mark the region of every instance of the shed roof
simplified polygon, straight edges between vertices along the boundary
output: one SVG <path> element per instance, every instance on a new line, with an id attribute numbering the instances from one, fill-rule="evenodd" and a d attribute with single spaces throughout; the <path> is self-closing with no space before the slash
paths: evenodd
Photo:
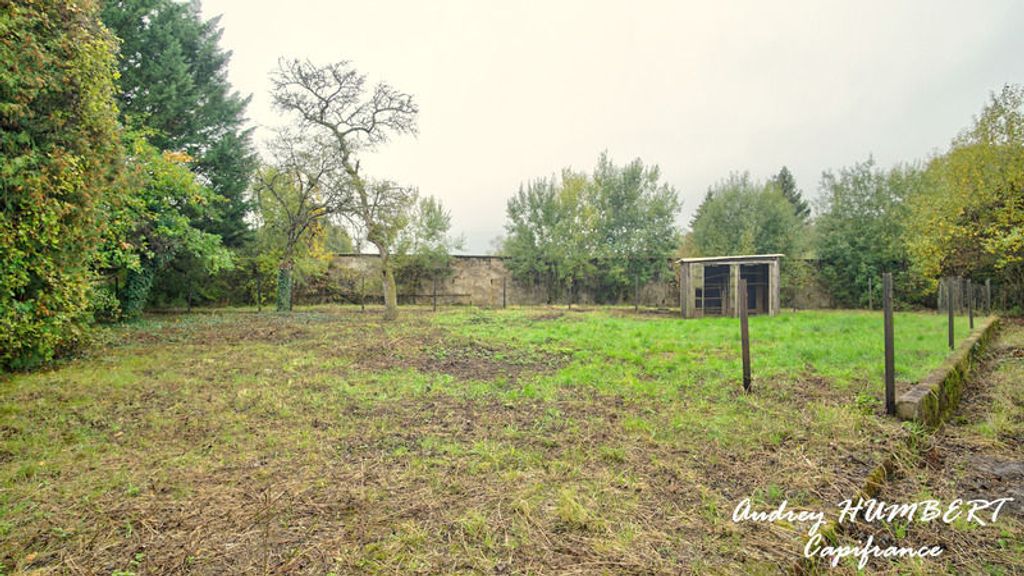
<path id="1" fill-rule="evenodd" d="M 743 262 L 771 260 L 777 260 L 783 258 L 784 254 L 780 254 L 738 255 L 708 257 L 686 258 L 677 259 L 675 263 L 692 263 L 696 262 L 703 263 L 712 263 Z"/>

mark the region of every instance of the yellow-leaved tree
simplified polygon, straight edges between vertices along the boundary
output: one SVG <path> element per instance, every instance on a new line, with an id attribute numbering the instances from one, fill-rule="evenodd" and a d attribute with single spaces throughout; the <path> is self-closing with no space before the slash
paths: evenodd
<path id="1" fill-rule="evenodd" d="M 926 184 L 911 200 L 909 248 L 921 273 L 933 279 L 947 275 L 961 275 L 977 279 L 991 278 L 1000 283 L 1015 300 L 1024 294 L 1024 86 L 1009 85 L 993 96 L 971 126 L 956 137 L 946 153 L 931 160 L 927 167 Z"/>

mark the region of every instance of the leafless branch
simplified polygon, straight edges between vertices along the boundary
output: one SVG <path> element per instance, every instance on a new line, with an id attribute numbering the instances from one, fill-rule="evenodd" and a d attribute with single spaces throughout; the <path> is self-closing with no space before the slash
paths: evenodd
<path id="1" fill-rule="evenodd" d="M 367 98 L 365 75 L 360 74 L 346 61 L 319 66 L 309 61 L 281 59 L 272 78 L 274 104 L 282 111 L 296 113 L 304 126 L 315 126 L 326 130 L 335 138 L 341 150 L 346 156 L 361 148 L 371 148 L 387 141 L 393 134 L 416 134 L 418 108 L 412 97 L 384 83 L 376 84 Z"/>

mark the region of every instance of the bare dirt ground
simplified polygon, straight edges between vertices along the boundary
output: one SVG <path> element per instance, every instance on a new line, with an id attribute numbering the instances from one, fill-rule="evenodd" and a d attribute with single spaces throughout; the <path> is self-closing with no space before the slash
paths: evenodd
<path id="1" fill-rule="evenodd" d="M 881 456 L 895 452 L 910 462 L 906 429 L 879 416 L 880 403 L 849 345 L 851 366 L 836 363 L 829 340 L 855 342 L 862 320 L 840 316 L 805 316 L 779 322 L 760 318 L 751 328 L 761 349 L 756 394 L 743 394 L 732 379 L 737 355 L 726 345 L 736 329 L 731 322 L 692 323 L 595 311 L 568 314 L 560 310 L 406 312 L 396 325 L 349 308 L 323 307 L 287 316 L 244 312 L 149 319 L 141 325 L 112 331 L 108 342 L 88 357 L 47 371 L 4 379 L 0 443 L 0 560 L 5 574 L 693 574 L 780 573 L 796 566 L 803 548 L 803 526 L 734 523 L 729 519 L 738 500 L 749 496 L 766 509 L 786 499 L 795 507 L 826 508 L 852 493 Z"/>

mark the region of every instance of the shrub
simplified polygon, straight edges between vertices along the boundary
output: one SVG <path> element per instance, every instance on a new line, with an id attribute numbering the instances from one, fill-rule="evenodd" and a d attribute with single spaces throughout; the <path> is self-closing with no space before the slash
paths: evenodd
<path id="1" fill-rule="evenodd" d="M 91 291 L 89 301 L 89 309 L 91 317 L 97 322 L 104 323 L 111 323 L 118 322 L 123 317 L 119 300 L 111 289 L 104 287 L 99 288 L 95 288 Z"/>
<path id="2" fill-rule="evenodd" d="M 90 0 L 18 0 L 5 3 L 0 15 L 0 131 L 0 303 L 0 368 L 27 368 L 46 361 L 61 350 L 76 344 L 89 318 L 90 261 L 101 231 L 102 217 L 97 208 L 109 192 L 120 149 L 114 91 L 115 66 L 114 41 L 97 19 L 97 5 Z"/>

